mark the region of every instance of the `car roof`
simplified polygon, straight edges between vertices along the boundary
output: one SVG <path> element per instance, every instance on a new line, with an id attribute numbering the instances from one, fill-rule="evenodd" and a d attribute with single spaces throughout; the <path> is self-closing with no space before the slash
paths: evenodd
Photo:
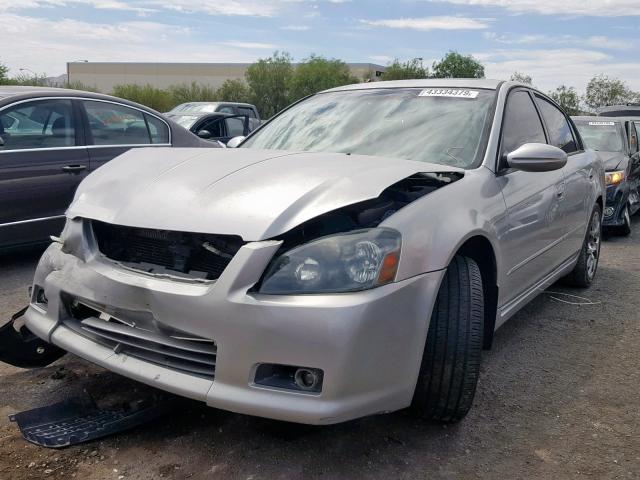
<path id="1" fill-rule="evenodd" d="M 179 112 L 168 112 L 164 115 L 170 118 L 175 117 L 193 117 L 200 118 L 209 116 L 214 117 L 227 117 L 238 116 L 232 113 L 222 112 L 191 112 L 187 111 L 183 112 L 177 111 Z"/>
<path id="2" fill-rule="evenodd" d="M 458 79 L 445 78 L 441 79 L 423 79 L 401 80 L 372 82 L 347 85 L 326 90 L 322 93 L 338 91 L 359 90 L 385 88 L 427 88 L 431 87 L 454 88 L 464 88 L 497 89 L 505 81 L 492 79 Z M 514 82 L 506 82 L 511 84 L 524 86 L 530 88 L 530 86 Z"/>
<path id="3" fill-rule="evenodd" d="M 238 106 L 242 106 L 253 107 L 253 105 L 248 103 L 237 102 L 217 101 L 214 102 L 198 101 L 188 102 L 184 102 L 176 106 L 187 105 L 213 105 L 217 106 L 222 104 L 227 105 Z"/>
<path id="4" fill-rule="evenodd" d="M 144 105 L 121 98 L 99 93 L 77 90 L 52 87 L 16 86 L 0 86 L 0 106 L 20 100 L 25 100 L 50 97 L 74 97 L 108 101 L 130 106 L 150 113 L 161 117 L 162 114 Z"/>
<path id="5" fill-rule="evenodd" d="M 621 117 L 612 117 L 590 116 L 570 116 L 575 121 L 579 121 L 602 122 L 610 122 L 619 123 L 625 119 Z"/>

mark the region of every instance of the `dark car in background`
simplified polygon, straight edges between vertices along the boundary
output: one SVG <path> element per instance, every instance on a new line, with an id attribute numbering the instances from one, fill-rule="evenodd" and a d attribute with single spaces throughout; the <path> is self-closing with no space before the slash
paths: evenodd
<path id="1" fill-rule="evenodd" d="M 183 127 L 189 130 L 200 138 L 212 141 L 218 141 L 225 144 L 232 138 L 242 136 L 246 136 L 258 127 L 260 124 L 259 120 L 243 115 L 234 115 L 223 113 L 169 113 L 165 116 Z"/>
<path id="2" fill-rule="evenodd" d="M 603 227 L 611 233 L 627 235 L 631 232 L 631 217 L 640 207 L 640 156 L 638 144 L 638 132 L 640 128 L 640 119 L 635 120 L 622 117 L 582 116 L 577 116 L 573 119 L 587 147 L 591 148 L 597 151 L 605 164 L 606 173 L 605 178 L 607 191 Z"/>
<path id="3" fill-rule="evenodd" d="M 615 117 L 640 117 L 640 103 L 626 103 L 628 104 L 615 105 L 602 107 L 598 109 L 598 116 Z"/>
<path id="4" fill-rule="evenodd" d="M 230 102 L 186 102 L 178 105 L 168 112 L 168 114 L 188 114 L 223 113 L 233 115 L 243 115 L 255 119 L 259 122 L 260 118 L 257 108 L 253 105 L 248 103 Z"/>
<path id="5" fill-rule="evenodd" d="M 88 174 L 115 157 L 134 147 L 215 147 L 213 143 L 204 141 L 155 111 L 138 104 L 106 95 L 64 89 L 8 86 L 0 88 L 0 250 L 48 241 L 50 235 L 58 235 L 64 224 L 64 212 L 71 201 L 78 185 Z"/>

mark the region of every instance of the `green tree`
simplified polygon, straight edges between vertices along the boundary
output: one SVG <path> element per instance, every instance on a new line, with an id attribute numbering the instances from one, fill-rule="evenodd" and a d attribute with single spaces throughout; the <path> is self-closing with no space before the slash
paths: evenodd
<path id="1" fill-rule="evenodd" d="M 271 57 L 259 60 L 255 63 L 249 66 L 245 74 L 246 80 L 253 93 L 252 98 L 252 103 L 255 104 L 263 118 L 269 118 L 284 108 L 289 104 L 289 93 L 288 89 L 293 73 L 292 59 L 289 53 L 276 51 Z"/>
<path id="2" fill-rule="evenodd" d="M 171 94 L 168 90 L 159 89 L 149 84 L 143 86 L 135 84 L 114 85 L 113 92 L 114 96 L 122 98 L 142 104 L 161 112 L 166 112 L 175 106 Z"/>
<path id="3" fill-rule="evenodd" d="M 312 55 L 297 65 L 289 82 L 290 101 L 294 102 L 304 97 L 326 89 L 359 82 L 357 78 L 352 75 L 346 63 L 340 60 L 334 59 L 326 59 L 321 56 Z"/>
<path id="4" fill-rule="evenodd" d="M 521 83 L 528 85 L 533 85 L 532 78 L 532 77 L 523 73 L 516 71 L 511 75 L 511 76 L 509 80 Z"/>
<path id="5" fill-rule="evenodd" d="M 190 84 L 185 84 L 173 85 L 168 88 L 168 91 L 174 106 L 184 103 L 189 102 L 203 101 L 204 102 L 216 100 L 216 90 L 211 86 L 199 84 L 194 81 Z"/>
<path id="6" fill-rule="evenodd" d="M 403 63 L 396 59 L 390 64 L 386 68 L 381 77 L 382 80 L 422 79 L 428 78 L 428 69 L 424 68 L 422 64 L 422 60 L 418 58 L 414 58 Z"/>
<path id="7" fill-rule="evenodd" d="M 215 100 L 220 101 L 238 102 L 249 103 L 252 101 L 252 91 L 246 83 L 245 81 L 238 79 L 227 79 L 215 92 Z"/>
<path id="8" fill-rule="evenodd" d="M 484 78 L 484 66 L 471 55 L 462 55 L 455 51 L 450 51 L 438 62 L 434 62 L 432 68 L 432 78 Z"/>
<path id="9" fill-rule="evenodd" d="M 1 63 L 0 64 L 0 85 L 5 85 L 11 82 L 8 76 L 9 68 L 5 65 Z"/>
<path id="10" fill-rule="evenodd" d="M 580 98 L 575 88 L 562 85 L 557 87 L 555 91 L 551 91 L 547 94 L 566 111 L 566 113 L 570 115 L 578 115 L 581 113 L 580 102 Z"/>
<path id="11" fill-rule="evenodd" d="M 630 91 L 625 82 L 616 78 L 610 78 L 603 73 L 592 78 L 588 83 L 584 100 L 586 104 L 592 109 L 596 109 L 600 107 L 628 102 L 633 100 L 635 96 L 634 92 Z"/>

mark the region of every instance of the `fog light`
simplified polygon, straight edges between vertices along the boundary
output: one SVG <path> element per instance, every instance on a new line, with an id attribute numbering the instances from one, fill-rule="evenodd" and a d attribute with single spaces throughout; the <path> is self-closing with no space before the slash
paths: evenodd
<path id="1" fill-rule="evenodd" d="M 269 364 L 260 364 L 256 369 L 254 383 L 261 386 L 266 386 L 302 392 L 313 393 L 318 393 L 322 392 L 323 372 L 321 369 L 287 365 Z"/>
<path id="2" fill-rule="evenodd" d="M 611 217 L 614 213 L 614 208 L 612 207 L 606 207 L 604 210 L 604 216 L 607 217 Z"/>
<path id="3" fill-rule="evenodd" d="M 303 390 L 314 390 L 318 382 L 319 378 L 317 371 L 308 369 L 301 368 L 296 371 L 294 378 L 296 385 Z"/>

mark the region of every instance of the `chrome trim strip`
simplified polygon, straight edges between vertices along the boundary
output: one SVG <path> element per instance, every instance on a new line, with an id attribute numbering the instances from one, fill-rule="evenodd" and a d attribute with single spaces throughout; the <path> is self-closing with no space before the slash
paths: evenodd
<path id="1" fill-rule="evenodd" d="M 28 152 L 52 151 L 69 150 L 74 150 L 85 149 L 87 146 L 66 146 L 64 147 L 48 147 L 38 148 L 18 149 L 0 150 L 0 154 L 5 153 Z"/>
<path id="2" fill-rule="evenodd" d="M 0 154 L 5 153 L 30 152 L 51 151 L 69 150 L 86 149 L 113 148 L 119 148 L 164 147 L 171 147 L 172 145 L 168 143 L 163 143 L 161 144 L 140 144 L 96 145 L 73 146 L 63 147 L 52 147 L 40 148 L 22 149 L 0 150 Z"/>
<path id="3" fill-rule="evenodd" d="M 21 221 L 11 222 L 0 224 L 0 227 L 14 226 L 17 225 L 30 223 L 47 220 L 57 219 L 61 218 L 65 218 L 65 215 L 59 215 L 55 216 L 45 217 L 40 218 L 24 220 Z"/>

